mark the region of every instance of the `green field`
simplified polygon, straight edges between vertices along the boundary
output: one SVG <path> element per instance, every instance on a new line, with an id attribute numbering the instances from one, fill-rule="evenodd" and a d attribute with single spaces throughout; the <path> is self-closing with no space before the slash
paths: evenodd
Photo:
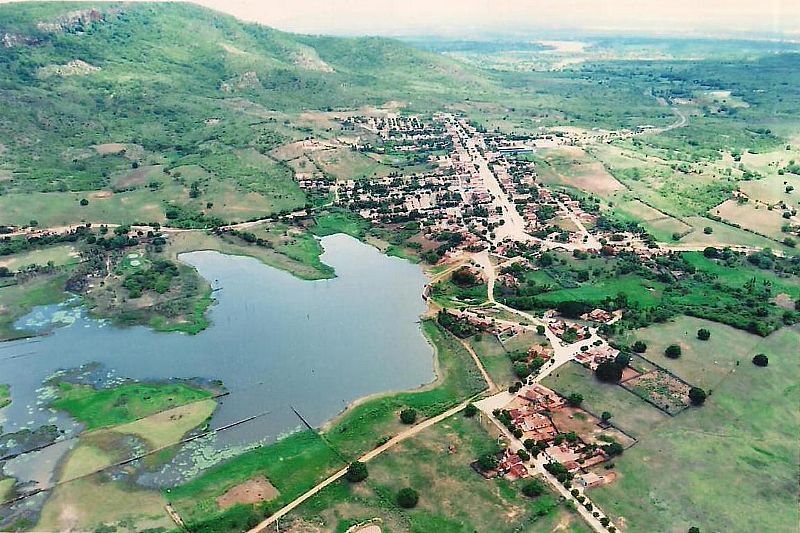
<path id="1" fill-rule="evenodd" d="M 655 428 L 669 420 L 668 416 L 658 409 L 643 401 L 637 396 L 618 385 L 602 383 L 596 379 L 591 371 L 577 364 L 569 364 L 560 368 L 542 381 L 545 386 L 566 395 L 576 392 L 584 396 L 582 407 L 598 416 L 606 411 L 612 414 L 611 422 L 619 428 L 637 438 L 643 437 Z"/>
<path id="2" fill-rule="evenodd" d="M 522 481 L 511 482 L 501 479 L 485 480 L 469 464 L 482 454 L 493 451 L 496 445 L 494 439 L 476 419 L 469 419 L 457 414 L 391 449 L 368 463 L 369 479 L 357 485 L 342 479 L 307 501 L 286 518 L 290 528 L 315 527 L 322 531 L 343 531 L 353 525 L 377 518 L 384 530 L 400 532 L 441 532 L 494 531 L 500 532 L 529 531 L 588 531 L 579 516 L 568 511 L 554 494 L 547 492 L 533 501 L 521 494 Z M 395 503 L 395 495 L 402 487 L 411 487 L 419 492 L 420 502 L 414 509 L 404 510 Z"/>
<path id="3" fill-rule="evenodd" d="M 796 329 L 784 328 L 763 339 L 731 328 L 691 318 L 682 319 L 633 332 L 626 339 L 643 339 L 649 344 L 646 354 L 688 381 L 708 389 L 711 393 L 704 406 L 685 410 L 673 418 L 667 417 L 620 387 L 600 384 L 583 368 L 562 369 L 545 383 L 562 392 L 577 390 L 585 396 L 584 404 L 592 410 L 606 409 L 613 413 L 612 421 L 636 436 L 640 441 L 615 462 L 621 477 L 613 483 L 591 491 L 590 496 L 618 523 L 626 523 L 629 531 L 685 531 L 691 526 L 699 526 L 701 530 L 737 530 L 764 529 L 774 531 L 789 531 L 797 525 L 798 515 L 795 498 L 796 458 L 800 450 L 796 437 L 800 427 L 800 418 L 795 407 L 800 401 L 799 378 L 796 355 L 800 334 Z M 664 346 L 676 340 L 684 347 L 682 357 L 673 361 L 662 356 Z M 752 353 L 767 353 L 770 362 L 767 368 L 756 367 L 750 361 Z M 698 327 L 710 327 L 712 334 L 710 342 L 695 340 Z"/>
<path id="4" fill-rule="evenodd" d="M 0 259 L 0 266 L 4 266 L 13 271 L 19 270 L 30 265 L 44 266 L 51 264 L 58 266 L 72 265 L 78 262 L 78 256 L 74 247 L 67 245 L 58 245 L 9 256 L 10 257 Z"/>
<path id="5" fill-rule="evenodd" d="M 0 384 L 0 409 L 10 404 L 11 402 L 10 388 L 9 385 L 4 384 Z"/>
<path id="6" fill-rule="evenodd" d="M 57 398 L 51 404 L 54 408 L 65 411 L 73 417 L 86 425 L 87 430 L 124 424 L 181 405 L 213 397 L 211 392 L 182 384 L 159 384 L 155 385 L 139 383 L 124 384 L 117 387 L 106 389 L 96 389 L 87 385 L 75 385 L 62 381 L 57 384 Z"/>

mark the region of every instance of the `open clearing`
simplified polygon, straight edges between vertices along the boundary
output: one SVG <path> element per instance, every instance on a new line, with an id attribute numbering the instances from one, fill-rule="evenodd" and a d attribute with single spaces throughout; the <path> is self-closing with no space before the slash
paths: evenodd
<path id="1" fill-rule="evenodd" d="M 278 490 L 263 476 L 258 476 L 232 488 L 216 499 L 220 509 L 226 509 L 234 505 L 243 504 L 253 504 L 271 500 L 279 495 Z"/>
<path id="2" fill-rule="evenodd" d="M 0 257 L 0 267 L 6 267 L 13 271 L 16 271 L 24 267 L 31 265 L 45 266 L 51 262 L 56 266 L 61 266 L 70 264 L 74 264 L 78 262 L 78 254 L 74 247 L 70 245 L 60 245 L 39 249 L 33 250 L 19 254 L 15 254 L 11 256 Z"/>
<path id="3" fill-rule="evenodd" d="M 297 524 L 315 524 L 323 531 L 344 531 L 347 527 L 378 517 L 386 531 L 453 532 L 480 531 L 586 531 L 581 519 L 568 511 L 548 492 L 533 501 L 520 493 L 524 481 L 510 482 L 503 479 L 485 479 L 469 466 L 479 455 L 496 450 L 494 436 L 486 431 L 477 418 L 469 419 L 457 414 L 391 449 L 369 463 L 369 479 L 364 483 L 352 484 L 343 479 L 331 485 L 309 500 L 286 518 L 294 518 Z M 396 492 L 403 487 L 412 487 L 420 494 L 419 504 L 413 509 L 405 511 L 394 503 Z"/>
<path id="4" fill-rule="evenodd" d="M 639 442 L 615 462 L 621 475 L 615 483 L 591 490 L 591 497 L 619 523 L 622 517 L 632 531 L 685 531 L 692 525 L 704 530 L 746 530 L 787 531 L 795 529 L 798 522 L 796 499 L 796 461 L 800 448 L 796 437 L 800 429 L 800 419 L 796 407 L 800 401 L 798 354 L 800 334 L 797 329 L 784 328 L 763 339 L 728 327 L 691 318 L 681 319 L 635 332 L 628 337 L 645 339 L 648 344 L 646 356 L 654 358 L 688 381 L 699 385 L 712 392 L 703 407 L 686 409 L 673 418 L 665 417 L 663 423 L 639 429 Z M 684 347 L 682 357 L 673 361 L 660 356 L 665 345 L 676 340 Z M 760 369 L 750 362 L 753 353 L 762 352 L 769 356 L 769 367 Z M 710 327 L 712 340 L 704 342 L 694 339 L 697 327 Z M 605 387 L 599 384 L 586 382 L 586 386 Z"/>
<path id="5" fill-rule="evenodd" d="M 581 149 L 574 147 L 562 147 L 542 150 L 539 155 L 547 166 L 539 169 L 541 177 L 543 183 L 553 185 L 565 185 L 603 196 L 609 195 L 617 191 L 625 189 L 625 186 L 607 171 L 602 163 L 594 160 Z"/>
<path id="6" fill-rule="evenodd" d="M 779 208 L 769 210 L 764 204 L 759 205 L 752 202 L 740 204 L 735 200 L 729 200 L 711 209 L 712 213 L 730 222 L 735 223 L 745 228 L 777 240 L 781 239 L 787 235 L 781 232 L 781 227 L 788 221 L 782 217 L 783 210 Z"/>
<path id="7" fill-rule="evenodd" d="M 175 527 L 165 511 L 166 500 L 157 492 L 140 490 L 126 485 L 122 482 L 108 480 L 104 475 L 98 474 L 62 485 L 53 490 L 42 511 L 40 519 L 34 530 L 39 531 L 92 531 L 102 525 L 114 525 L 121 526 L 123 521 L 134 524 L 138 531 L 150 528 L 160 528 L 171 529 Z"/>

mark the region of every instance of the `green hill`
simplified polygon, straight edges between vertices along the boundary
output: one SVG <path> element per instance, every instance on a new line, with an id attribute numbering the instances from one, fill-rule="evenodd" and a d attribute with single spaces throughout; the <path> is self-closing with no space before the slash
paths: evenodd
<path id="1" fill-rule="evenodd" d="M 126 177 L 133 167 L 161 164 L 168 170 L 185 164 L 200 165 L 208 172 L 235 181 L 240 192 L 255 192 L 271 197 L 290 196 L 281 209 L 303 204 L 303 197 L 293 186 L 289 169 L 269 160 L 259 167 L 241 163 L 241 150 L 255 149 L 262 154 L 285 141 L 307 137 L 314 127 L 294 121 L 298 112 L 379 105 L 394 99 L 432 110 L 443 101 L 456 101 L 489 87 L 488 82 L 460 63 L 386 38 L 352 39 L 295 35 L 240 21 L 214 11 L 187 4 L 139 4 L 27 3 L 0 6 L 0 36 L 4 52 L 0 56 L 0 129 L 3 145 L 0 154 L 0 193 L 88 191 L 137 181 Z M 283 190 L 273 190 L 253 182 L 264 172 L 285 183 Z M 157 173 L 140 179 L 169 189 L 170 181 Z"/>

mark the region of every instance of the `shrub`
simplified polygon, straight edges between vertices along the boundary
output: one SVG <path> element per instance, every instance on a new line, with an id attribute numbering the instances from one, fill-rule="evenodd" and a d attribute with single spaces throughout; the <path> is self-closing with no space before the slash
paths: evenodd
<path id="1" fill-rule="evenodd" d="M 480 469 L 484 471 L 488 471 L 493 469 L 497 467 L 498 463 L 498 459 L 495 455 L 491 453 L 487 453 L 479 457 L 477 462 Z"/>
<path id="2" fill-rule="evenodd" d="M 610 361 L 605 361 L 600 363 L 595 371 L 596 378 L 601 381 L 609 383 L 613 383 L 617 382 L 621 379 L 623 370 L 616 362 Z"/>
<path id="3" fill-rule="evenodd" d="M 760 367 L 764 367 L 768 366 L 768 358 L 765 354 L 761 353 L 755 355 L 752 360 L 753 364 Z"/>
<path id="4" fill-rule="evenodd" d="M 396 499 L 398 505 L 404 508 L 408 509 L 412 508 L 416 506 L 419 500 L 419 496 L 417 492 L 413 488 L 407 487 L 398 491 Z"/>
<path id="5" fill-rule="evenodd" d="M 665 350 L 665 356 L 670 357 L 668 358 L 676 359 L 680 357 L 682 353 L 681 347 L 676 344 L 670 344 Z"/>
<path id="6" fill-rule="evenodd" d="M 464 412 L 464 416 L 469 418 L 473 417 L 477 414 L 478 410 L 478 409 L 474 404 L 470 403 L 465 407 Z"/>
<path id="7" fill-rule="evenodd" d="M 349 464 L 345 477 L 348 481 L 353 482 L 359 482 L 365 480 L 368 476 L 368 472 L 366 464 L 359 461 L 355 461 Z"/>
<path id="8" fill-rule="evenodd" d="M 408 408 L 401 411 L 400 416 L 401 423 L 410 425 L 415 423 L 417 419 L 417 414 L 416 410 L 412 408 Z"/>
<path id="9" fill-rule="evenodd" d="M 583 396 L 579 393 L 572 393 L 568 396 L 567 400 L 570 406 L 577 407 L 579 407 L 583 401 Z"/>
<path id="10" fill-rule="evenodd" d="M 705 401 L 707 396 L 706 392 L 702 388 L 696 387 L 692 387 L 689 391 L 689 397 L 692 405 L 698 406 L 702 405 Z"/>
<path id="11" fill-rule="evenodd" d="M 705 341 L 710 339 L 711 333 L 708 329 L 702 328 L 697 331 L 697 338 L 701 340 Z"/>
<path id="12" fill-rule="evenodd" d="M 645 353 L 647 349 L 647 344 L 642 341 L 635 341 L 631 348 L 634 352 L 639 353 Z"/>
<path id="13" fill-rule="evenodd" d="M 545 488 L 541 481 L 537 479 L 533 479 L 524 485 L 522 489 L 523 494 L 528 497 L 533 498 L 537 497 L 541 495 L 545 492 Z"/>

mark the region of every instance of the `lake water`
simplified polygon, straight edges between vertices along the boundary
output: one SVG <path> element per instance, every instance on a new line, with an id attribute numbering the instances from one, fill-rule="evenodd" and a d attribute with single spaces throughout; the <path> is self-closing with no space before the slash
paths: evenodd
<path id="1" fill-rule="evenodd" d="M 205 250 L 181 255 L 181 260 L 195 267 L 207 279 L 223 288 L 214 294 L 218 301 L 210 310 L 211 327 L 196 336 L 155 332 L 143 327 L 121 329 L 86 317 L 82 312 L 55 306 L 39 309 L 20 322 L 59 318 L 63 325 L 49 335 L 33 339 L 0 344 L 0 383 L 10 383 L 13 403 L 0 412 L 0 422 L 6 432 L 55 422 L 67 429 L 70 421 L 48 409 L 40 393 L 43 381 L 55 371 L 95 362 L 118 377 L 145 380 L 194 377 L 222 380 L 231 394 L 222 398 L 210 425 L 213 429 L 253 415 L 266 415 L 218 435 L 212 446 L 217 449 L 273 440 L 298 428 L 300 422 L 290 407 L 296 408 L 312 425 L 319 426 L 343 410 L 351 401 L 378 392 L 410 389 L 434 380 L 433 351 L 420 330 L 419 315 L 426 309 L 421 294 L 426 280 L 419 266 L 388 256 L 348 236 L 336 235 L 322 239 L 325 251 L 321 259 L 336 269 L 336 279 L 306 282 L 247 257 L 229 256 Z"/>

